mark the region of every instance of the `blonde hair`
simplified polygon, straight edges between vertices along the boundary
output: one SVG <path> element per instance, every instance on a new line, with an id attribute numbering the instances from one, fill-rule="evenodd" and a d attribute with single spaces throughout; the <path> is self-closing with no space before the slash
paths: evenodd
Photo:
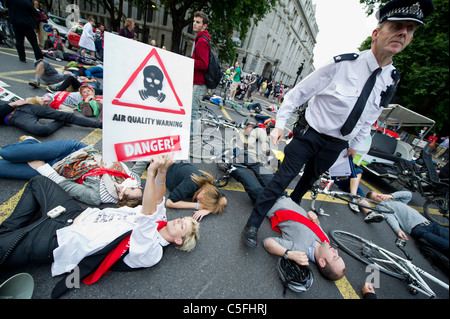
<path id="1" fill-rule="evenodd" d="M 212 175 L 204 171 L 199 171 L 205 176 L 200 176 L 196 174 L 192 174 L 191 179 L 195 182 L 198 187 L 198 189 L 194 194 L 192 199 L 195 200 L 200 192 L 204 190 L 206 191 L 204 196 L 202 200 L 202 204 L 205 209 L 210 211 L 214 214 L 219 213 L 223 213 L 225 206 L 225 197 L 222 195 L 214 184 L 214 179 Z"/>
<path id="2" fill-rule="evenodd" d="M 134 21 L 135 20 L 131 18 L 127 18 L 124 23 L 124 26 L 125 28 L 132 24 Z"/>
<path id="3" fill-rule="evenodd" d="M 44 103 L 42 97 L 40 97 L 36 96 L 36 97 L 27 98 L 26 101 L 30 102 L 31 104 L 40 105 L 44 105 Z"/>
<path id="4" fill-rule="evenodd" d="M 198 221 L 191 217 L 183 217 L 191 223 L 191 231 L 184 236 L 183 235 L 182 241 L 183 241 L 181 245 L 179 245 L 175 244 L 175 247 L 180 250 L 188 252 L 192 251 L 195 247 L 198 240 L 200 236 L 199 231 L 200 225 Z"/>

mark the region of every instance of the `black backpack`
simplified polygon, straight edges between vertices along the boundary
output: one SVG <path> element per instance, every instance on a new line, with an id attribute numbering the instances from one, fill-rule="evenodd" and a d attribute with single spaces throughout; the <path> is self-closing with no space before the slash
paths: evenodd
<path id="1" fill-rule="evenodd" d="M 210 43 L 209 39 L 205 36 L 199 36 L 206 39 L 208 43 L 210 48 L 209 59 L 209 63 L 208 67 L 204 76 L 205 81 L 205 85 L 210 89 L 215 89 L 218 85 L 222 77 L 221 72 L 219 61 L 216 55 L 212 52 Z"/>

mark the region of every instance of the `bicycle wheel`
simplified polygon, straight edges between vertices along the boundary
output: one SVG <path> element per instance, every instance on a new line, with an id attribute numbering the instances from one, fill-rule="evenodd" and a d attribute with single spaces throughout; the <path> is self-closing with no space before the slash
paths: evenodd
<path id="1" fill-rule="evenodd" d="M 15 38 L 12 32 L 9 27 L 5 24 L 4 23 L 1 27 L 2 29 L 3 41 L 8 47 L 13 48 L 15 43 Z"/>
<path id="2" fill-rule="evenodd" d="M 210 109 L 201 107 L 198 111 L 198 118 L 200 119 L 202 132 L 207 129 L 212 128 L 217 130 L 219 126 L 218 121 L 218 116 L 211 110 Z"/>
<path id="3" fill-rule="evenodd" d="M 343 192 L 332 192 L 332 195 L 337 198 L 347 202 L 352 203 L 359 206 L 360 207 L 379 212 L 383 213 L 392 214 L 394 213 L 394 210 L 387 205 L 383 203 L 378 202 L 374 200 L 366 198 L 362 196 Z M 361 200 L 364 200 L 371 204 L 375 205 L 374 206 L 362 204 Z"/>
<path id="4" fill-rule="evenodd" d="M 449 226 L 449 217 L 448 192 L 446 195 L 435 197 L 426 201 L 424 205 L 424 213 L 427 218 L 437 224 L 447 227 Z"/>
<path id="5" fill-rule="evenodd" d="M 218 134 L 214 135 L 214 134 L 209 135 L 203 134 L 196 134 L 191 137 L 190 143 L 190 148 L 189 153 L 190 157 L 205 160 L 209 160 L 215 156 L 219 156 L 223 153 L 225 145 L 224 139 Z"/>
<path id="6" fill-rule="evenodd" d="M 345 231 L 337 230 L 332 230 L 330 233 L 331 238 L 336 242 L 339 248 L 352 257 L 365 264 L 374 266 L 384 273 L 401 280 L 407 280 L 408 276 L 397 264 L 401 264 L 401 258 L 393 254 L 388 255 L 391 258 L 387 258 L 382 249 L 373 243 L 357 235 Z"/>
<path id="7" fill-rule="evenodd" d="M 216 180 L 215 185 L 217 188 L 221 188 L 227 186 L 229 182 L 230 176 L 231 175 L 226 174 Z"/>

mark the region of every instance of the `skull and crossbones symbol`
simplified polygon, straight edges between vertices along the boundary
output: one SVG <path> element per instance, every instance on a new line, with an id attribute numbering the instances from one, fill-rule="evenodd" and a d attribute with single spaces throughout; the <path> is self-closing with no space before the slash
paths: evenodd
<path id="1" fill-rule="evenodd" d="M 144 89 L 139 90 L 139 93 L 142 100 L 146 100 L 151 96 L 155 97 L 159 103 L 163 102 L 166 96 L 165 94 L 161 92 L 163 84 L 164 76 L 161 70 L 156 66 L 152 65 L 144 68 L 143 73 L 144 80 L 143 81 Z"/>

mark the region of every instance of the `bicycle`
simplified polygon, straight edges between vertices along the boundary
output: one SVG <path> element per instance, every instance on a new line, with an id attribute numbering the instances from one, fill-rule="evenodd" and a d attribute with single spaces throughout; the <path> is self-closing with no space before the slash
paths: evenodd
<path id="1" fill-rule="evenodd" d="M 339 191 L 334 191 L 330 190 L 332 185 L 334 184 L 334 180 L 330 177 L 328 171 L 327 173 L 322 174 L 318 180 L 314 183 L 310 191 L 312 199 L 311 208 L 316 214 L 324 216 L 328 216 L 328 214 L 325 214 L 322 208 L 316 208 L 315 204 L 319 194 L 332 197 L 343 201 L 357 205 L 362 208 L 383 213 L 391 214 L 395 211 L 387 205 L 365 197 L 357 194 L 353 194 L 345 192 Z M 370 205 L 364 204 L 366 203 Z"/>
<path id="2" fill-rule="evenodd" d="M 431 298 L 435 298 L 436 294 L 434 292 L 423 279 L 421 275 L 426 277 L 435 283 L 448 290 L 449 286 L 447 284 L 411 263 L 411 258 L 402 248 L 405 242 L 401 240 L 396 239 L 396 246 L 402 250 L 406 257 L 406 259 L 399 256 L 387 250 L 360 236 L 341 230 L 331 230 L 330 235 L 339 248 L 357 260 L 367 265 L 373 265 L 377 269 L 386 274 L 393 277 L 406 282 L 409 287 L 412 294 L 416 294 L 420 292 Z"/>
<path id="3" fill-rule="evenodd" d="M 447 227 L 449 226 L 449 188 L 448 179 L 440 179 L 432 162 L 431 155 L 422 150 L 420 158 L 423 162 L 422 166 L 408 161 L 401 161 L 396 164 L 399 169 L 397 183 L 413 191 L 418 191 L 425 200 L 424 207 L 424 215 L 430 220 L 440 225 Z"/>
<path id="4" fill-rule="evenodd" d="M 242 129 L 245 127 L 245 123 L 238 124 L 234 121 L 227 120 L 221 116 L 218 116 L 206 107 L 202 107 L 198 110 L 204 114 L 200 116 L 200 133 L 193 135 L 190 141 L 190 157 L 203 160 L 211 160 L 212 157 L 216 157 L 222 154 L 225 150 L 234 148 L 238 139 L 236 135 L 241 134 Z M 220 129 L 231 129 L 233 132 L 231 136 L 228 135 L 229 131 L 225 131 L 225 140 L 222 136 Z"/>
<path id="5" fill-rule="evenodd" d="M 14 47 L 15 42 L 15 38 L 14 33 L 12 29 L 12 27 L 8 22 L 8 18 L 5 11 L 5 13 L 1 13 L 0 20 L 0 37 L 7 46 L 11 48 Z"/>

